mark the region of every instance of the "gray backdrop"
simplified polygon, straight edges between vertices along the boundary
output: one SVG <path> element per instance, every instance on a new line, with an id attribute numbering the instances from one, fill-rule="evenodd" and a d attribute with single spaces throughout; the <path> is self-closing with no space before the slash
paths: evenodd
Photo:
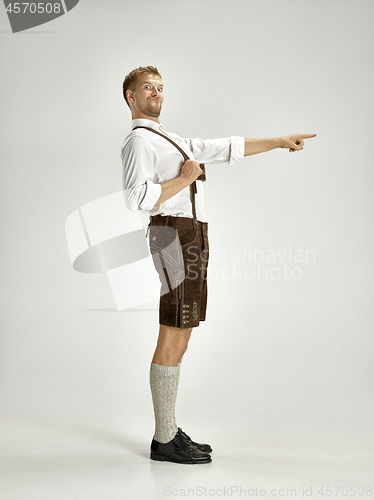
<path id="1" fill-rule="evenodd" d="M 372 122 L 373 102 L 373 5 L 372 1 L 303 0 L 152 2 L 82 0 L 71 12 L 33 30 L 12 34 L 4 8 L 0 8 L 2 144 L 1 153 L 2 314 L 0 392 L 3 480 L 1 499 L 78 499 L 165 498 L 169 487 L 180 489 L 202 485 L 214 489 L 235 484 L 244 488 L 294 486 L 302 499 L 302 486 L 313 487 L 313 498 L 321 485 L 369 486 L 372 477 L 373 407 L 373 200 Z M 121 143 L 130 129 L 130 113 L 122 97 L 122 80 L 135 66 L 156 65 L 162 75 L 166 92 L 160 121 L 167 129 L 185 137 L 274 137 L 298 132 L 318 134 L 305 142 L 304 151 L 290 154 L 285 148 L 247 157 L 229 168 L 227 164 L 208 165 L 205 198 L 211 253 L 207 321 L 194 331 L 182 365 L 177 404 L 177 422 L 192 438 L 213 444 L 213 464 L 197 467 L 152 463 L 147 456 L 154 423 L 148 375 L 158 332 L 157 300 L 129 311 L 117 312 L 106 275 L 78 273 L 72 269 L 67 249 L 64 222 L 71 212 L 89 202 L 122 189 Z M 286 264 L 294 274 L 290 280 L 278 270 Z"/>

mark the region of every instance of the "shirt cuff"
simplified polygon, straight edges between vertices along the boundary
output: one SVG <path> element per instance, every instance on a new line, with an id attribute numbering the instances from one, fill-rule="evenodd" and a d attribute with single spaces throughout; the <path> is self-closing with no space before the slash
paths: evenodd
<path id="1" fill-rule="evenodd" d="M 151 210 L 155 205 L 161 194 L 162 189 L 161 184 L 156 184 L 151 181 L 147 180 L 146 183 L 146 192 L 144 197 L 142 201 L 139 205 L 142 210 Z"/>
<path id="2" fill-rule="evenodd" d="M 243 158 L 244 157 L 245 145 L 245 137 L 233 136 L 231 138 L 230 156 L 228 165 L 230 166 L 231 165 L 235 162 Z"/>

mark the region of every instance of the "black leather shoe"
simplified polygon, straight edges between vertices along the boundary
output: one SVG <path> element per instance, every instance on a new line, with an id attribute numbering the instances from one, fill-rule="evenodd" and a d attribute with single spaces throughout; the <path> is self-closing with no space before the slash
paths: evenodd
<path id="1" fill-rule="evenodd" d="M 210 445 L 208 444 L 202 444 L 192 441 L 190 437 L 178 427 L 178 432 L 181 437 L 189 444 L 193 446 L 197 449 L 201 451 L 206 453 L 210 453 L 213 451 Z"/>
<path id="2" fill-rule="evenodd" d="M 158 461 L 166 461 L 184 464 L 197 464 L 210 463 L 212 460 L 209 454 L 202 452 L 195 447 L 187 443 L 181 436 L 178 431 L 176 435 L 169 443 L 159 443 L 153 439 L 151 444 L 150 459 Z"/>

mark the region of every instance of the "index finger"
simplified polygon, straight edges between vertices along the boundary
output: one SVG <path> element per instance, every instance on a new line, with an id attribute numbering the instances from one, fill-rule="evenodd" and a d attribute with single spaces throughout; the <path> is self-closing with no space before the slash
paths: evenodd
<path id="1" fill-rule="evenodd" d="M 312 138 L 316 136 L 318 134 L 299 134 L 301 138 Z"/>

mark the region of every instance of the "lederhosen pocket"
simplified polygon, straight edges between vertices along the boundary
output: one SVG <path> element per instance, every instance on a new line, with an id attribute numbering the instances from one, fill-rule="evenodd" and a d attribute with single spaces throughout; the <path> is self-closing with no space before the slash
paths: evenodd
<path id="1" fill-rule="evenodd" d="M 175 289 L 186 277 L 182 248 L 176 228 L 168 226 L 150 225 L 149 240 L 150 251 L 162 285 L 161 294 L 163 295 Z"/>

